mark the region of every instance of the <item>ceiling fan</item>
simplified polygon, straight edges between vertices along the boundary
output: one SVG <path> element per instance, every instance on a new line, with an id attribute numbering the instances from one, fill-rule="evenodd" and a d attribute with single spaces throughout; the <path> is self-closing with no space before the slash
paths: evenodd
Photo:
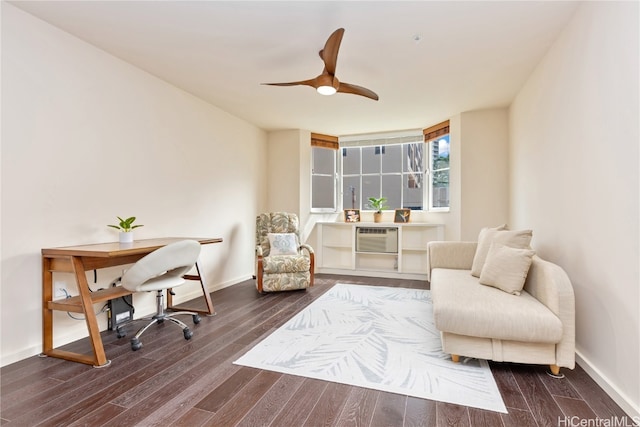
<path id="1" fill-rule="evenodd" d="M 352 84 L 340 82 L 335 75 L 337 61 L 337 57 L 341 41 L 345 30 L 343 28 L 339 28 L 330 35 L 323 49 L 318 52 L 324 63 L 324 69 L 322 73 L 313 79 L 293 82 L 281 83 L 262 83 L 266 85 L 283 86 L 288 86 L 305 85 L 313 87 L 321 94 L 326 95 L 332 95 L 337 92 L 353 94 L 363 96 L 377 101 L 379 99 L 377 94 L 366 88 Z"/>

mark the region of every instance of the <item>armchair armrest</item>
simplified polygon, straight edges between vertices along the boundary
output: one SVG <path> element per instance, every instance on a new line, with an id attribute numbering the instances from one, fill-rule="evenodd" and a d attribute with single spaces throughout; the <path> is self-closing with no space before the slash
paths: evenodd
<path id="1" fill-rule="evenodd" d="M 307 251 L 309 256 L 310 264 L 310 281 L 309 286 L 312 287 L 314 283 L 315 259 L 314 252 L 314 251 L 312 247 L 306 244 L 301 244 L 300 247 L 301 251 L 303 249 Z"/>
<path id="2" fill-rule="evenodd" d="M 427 247 L 428 251 L 427 262 L 428 280 L 430 280 L 431 269 L 438 268 L 461 269 L 463 270 L 471 269 L 477 246 L 477 242 L 443 241 L 429 242 Z"/>
<path id="3" fill-rule="evenodd" d="M 259 293 L 263 293 L 263 289 L 262 285 L 264 268 L 263 263 L 263 251 L 261 245 L 257 245 L 255 250 L 256 252 L 256 266 L 255 273 L 257 289 Z"/>

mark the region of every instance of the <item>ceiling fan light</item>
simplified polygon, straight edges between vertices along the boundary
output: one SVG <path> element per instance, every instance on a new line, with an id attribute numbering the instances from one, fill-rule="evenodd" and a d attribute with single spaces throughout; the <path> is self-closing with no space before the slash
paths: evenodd
<path id="1" fill-rule="evenodd" d="M 325 86 L 320 86 L 317 88 L 317 92 L 323 95 L 332 95 L 336 93 L 336 89 L 332 86 L 324 85 Z"/>

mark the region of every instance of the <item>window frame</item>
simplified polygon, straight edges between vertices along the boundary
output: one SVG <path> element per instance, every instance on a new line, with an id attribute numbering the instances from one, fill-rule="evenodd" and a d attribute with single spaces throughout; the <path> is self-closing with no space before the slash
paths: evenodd
<path id="1" fill-rule="evenodd" d="M 338 188 L 339 170 L 337 153 L 339 152 L 339 141 L 337 136 L 328 135 L 310 132 L 310 139 L 311 150 L 310 157 L 310 183 L 309 181 L 310 191 L 309 204 L 310 213 L 334 213 L 339 211 Z M 333 158 L 333 207 L 327 207 L 313 208 L 313 188 L 314 176 L 330 176 L 330 174 L 315 174 L 314 172 L 315 148 L 332 150 L 335 152 Z"/>
<path id="2" fill-rule="evenodd" d="M 399 145 L 416 143 L 420 142 L 424 143 L 422 161 L 422 209 L 414 209 L 419 212 L 449 212 L 451 208 L 451 202 L 449 197 L 448 206 L 439 207 L 433 206 L 435 172 L 442 170 L 447 170 L 449 175 L 448 190 L 450 195 L 451 187 L 451 169 L 450 160 L 448 167 L 436 170 L 432 169 L 434 158 L 432 142 L 441 140 L 446 135 L 450 154 L 451 148 L 449 125 L 449 120 L 422 130 L 422 139 L 418 136 L 421 131 L 413 131 L 395 132 L 382 135 L 363 135 L 341 138 L 317 134 L 312 134 L 311 152 L 310 213 L 338 213 L 345 209 L 344 203 L 344 191 L 343 148 L 361 147 L 360 174 L 349 174 L 349 176 L 360 176 L 359 203 L 361 211 L 373 211 L 368 208 L 366 200 L 362 200 L 362 177 L 376 175 L 380 176 L 380 188 L 383 188 L 383 175 L 399 175 L 401 180 L 401 205 L 404 197 L 404 176 L 411 174 L 401 165 L 400 172 L 388 173 L 383 172 L 382 167 L 377 174 L 362 174 L 362 147 L 369 146 L 383 147 L 389 145 Z M 314 176 L 331 176 L 327 174 L 314 174 L 314 150 L 316 149 L 331 149 L 335 151 L 333 158 L 334 183 L 333 194 L 334 198 L 333 207 L 313 208 L 313 186 Z M 396 209 L 392 207 L 388 210 Z M 402 151 L 404 155 L 404 147 Z"/>

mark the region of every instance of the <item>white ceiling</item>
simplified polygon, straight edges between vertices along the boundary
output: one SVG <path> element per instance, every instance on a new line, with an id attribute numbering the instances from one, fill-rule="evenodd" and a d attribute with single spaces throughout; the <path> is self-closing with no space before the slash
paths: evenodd
<path id="1" fill-rule="evenodd" d="M 266 130 L 301 129 L 341 136 L 357 134 L 423 128 L 465 111 L 509 105 L 518 91 L 575 11 L 578 2 L 534 1 L 530 2 L 384 1 L 284 1 L 29 1 L 12 4 L 160 78 Z M 286 87 L 265 86 L 259 83 L 296 81 L 313 78 L 322 72 L 323 65 L 318 53 L 331 33 L 340 26 L 346 29 L 339 53 L 336 76 L 342 81 L 367 87 L 379 95 L 379 102 L 346 93 L 325 97 L 306 86 Z"/>

